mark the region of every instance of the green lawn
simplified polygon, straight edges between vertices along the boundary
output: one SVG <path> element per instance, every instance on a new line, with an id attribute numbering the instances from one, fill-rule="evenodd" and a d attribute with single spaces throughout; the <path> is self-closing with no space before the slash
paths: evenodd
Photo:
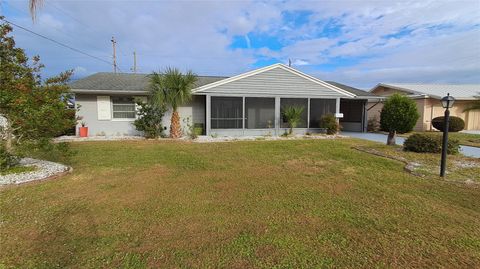
<path id="1" fill-rule="evenodd" d="M 480 188 L 472 185 L 447 183 L 432 175 L 422 178 L 404 172 L 402 163 L 351 149 L 353 145 L 373 146 L 370 142 L 346 139 L 339 140 L 262 141 L 200 144 L 183 142 L 153 141 L 90 142 L 73 144 L 78 153 L 73 162 L 74 173 L 52 180 L 0 189 L 0 267 L 39 268 L 142 268 L 147 267 L 170 268 L 309 268 L 334 267 L 367 268 L 417 267 L 472 268 L 480 265 Z M 456 160 L 462 157 L 450 157 L 451 162 Z"/>

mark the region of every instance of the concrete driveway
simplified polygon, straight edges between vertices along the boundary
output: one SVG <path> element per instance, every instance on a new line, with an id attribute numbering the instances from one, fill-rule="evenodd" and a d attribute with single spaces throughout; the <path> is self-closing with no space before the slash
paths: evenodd
<path id="1" fill-rule="evenodd" d="M 341 132 L 342 135 L 344 135 L 357 138 L 376 142 L 385 143 L 386 143 L 387 139 L 387 135 L 386 134 L 374 133 L 370 133 L 350 132 Z M 465 146 L 461 146 L 460 149 L 461 153 L 467 156 L 476 158 L 480 158 L 480 148 L 476 147 Z M 405 138 L 397 136 L 396 139 L 396 143 L 400 145 L 403 145 Z"/>

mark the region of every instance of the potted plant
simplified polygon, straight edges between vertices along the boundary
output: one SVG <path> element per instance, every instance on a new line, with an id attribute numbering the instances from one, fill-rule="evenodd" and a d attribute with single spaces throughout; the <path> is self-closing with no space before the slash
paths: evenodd
<path id="1" fill-rule="evenodd" d="M 88 127 L 86 127 L 86 124 L 83 120 L 81 123 L 81 127 L 79 127 L 79 136 L 82 137 L 88 137 Z"/>

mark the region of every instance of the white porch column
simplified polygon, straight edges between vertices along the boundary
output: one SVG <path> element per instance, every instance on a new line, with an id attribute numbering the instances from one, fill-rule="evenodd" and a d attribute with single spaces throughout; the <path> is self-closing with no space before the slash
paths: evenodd
<path id="1" fill-rule="evenodd" d="M 210 135 L 211 127 L 211 97 L 208 93 L 206 96 L 206 125 L 205 123 L 206 129 L 206 135 L 208 136 Z"/>
<path id="2" fill-rule="evenodd" d="M 281 117 L 280 97 L 275 97 L 275 134 L 276 136 L 280 135 L 280 131 Z"/>
<path id="3" fill-rule="evenodd" d="M 307 101 L 307 128 L 310 128 L 310 112 L 311 108 L 310 103 L 310 98 L 308 98 Z"/>
<path id="4" fill-rule="evenodd" d="M 242 134 L 245 135 L 245 117 L 246 119 L 245 112 L 245 96 L 243 96 L 242 99 Z"/>
<path id="5" fill-rule="evenodd" d="M 336 98 L 336 114 L 338 115 L 340 112 L 340 98 Z M 337 123 L 339 123 L 339 119 L 340 118 L 336 117 Z"/>

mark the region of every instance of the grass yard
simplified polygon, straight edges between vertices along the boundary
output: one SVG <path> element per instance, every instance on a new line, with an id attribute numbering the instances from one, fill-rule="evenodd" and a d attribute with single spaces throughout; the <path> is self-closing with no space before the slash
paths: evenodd
<path id="1" fill-rule="evenodd" d="M 418 267 L 471 268 L 480 266 L 480 187 L 442 182 L 432 175 L 422 179 L 404 172 L 402 163 L 351 149 L 352 145 L 375 145 L 364 140 L 330 140 L 262 141 L 200 144 L 183 142 L 151 141 L 90 142 L 73 144 L 78 153 L 73 162 L 74 173 L 58 179 L 0 189 L 0 267 L 43 268 L 143 268 L 148 267 L 171 268 L 205 267 L 216 268 L 327 268 L 331 267 L 368 268 L 395 268 Z"/>

